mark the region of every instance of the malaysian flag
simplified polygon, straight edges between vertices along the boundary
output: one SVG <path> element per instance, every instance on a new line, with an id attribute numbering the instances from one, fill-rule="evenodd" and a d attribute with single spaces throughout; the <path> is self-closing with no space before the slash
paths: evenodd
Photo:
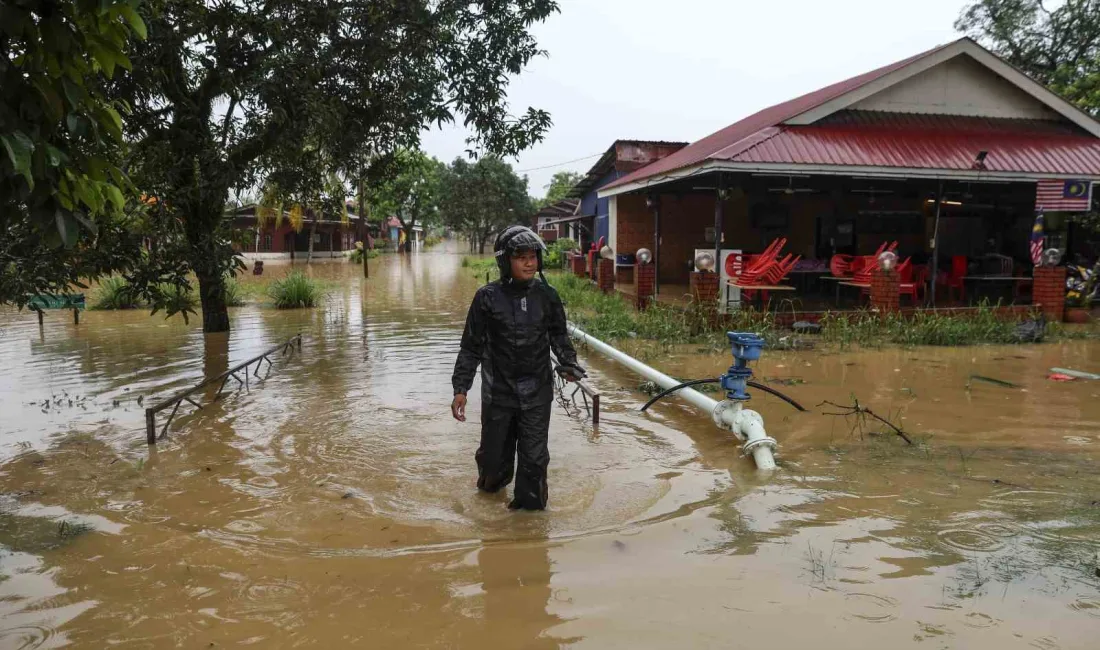
<path id="1" fill-rule="evenodd" d="M 1042 209 L 1039 209 L 1032 231 L 1030 241 L 1030 253 L 1033 264 L 1039 266 L 1042 257 L 1043 247 L 1045 239 L 1044 232 L 1044 217 Z"/>
<path id="2" fill-rule="evenodd" d="M 1046 179 L 1037 182 L 1036 193 L 1036 209 L 1043 211 L 1086 212 L 1090 209 L 1092 183 L 1088 181 L 1078 180 Z"/>

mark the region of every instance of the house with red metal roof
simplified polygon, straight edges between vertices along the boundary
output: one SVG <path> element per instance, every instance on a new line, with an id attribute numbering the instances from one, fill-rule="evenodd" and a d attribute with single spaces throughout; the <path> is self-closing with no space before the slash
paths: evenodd
<path id="1" fill-rule="evenodd" d="M 631 253 L 642 247 L 653 249 L 661 295 L 683 295 L 700 249 L 714 251 L 724 276 L 730 249 L 757 254 L 779 237 L 787 240 L 783 252 L 802 257 L 801 269 L 826 275 L 833 256 L 872 256 L 884 243 L 894 245 L 900 258 L 925 269 L 932 294 L 937 283 L 973 282 L 969 297 L 1009 289 L 1013 294 L 990 296 L 1018 301 L 1031 269 L 1029 241 L 1037 209 L 1046 212 L 1046 245 L 1073 254 L 1073 229 L 1063 210 L 1086 211 L 1090 200 L 1045 208 L 1037 203 L 1037 184 L 1060 182 L 1077 196 L 1100 178 L 1100 122 L 966 37 L 951 43 L 765 109 L 602 186 L 597 194 L 609 202 L 609 243 L 616 253 Z M 809 282 L 797 292 L 799 298 L 813 291 L 830 298 L 836 285 Z M 628 291 L 633 269 L 618 268 L 617 281 Z M 1016 278 L 1016 282 L 985 281 L 981 278 Z"/>

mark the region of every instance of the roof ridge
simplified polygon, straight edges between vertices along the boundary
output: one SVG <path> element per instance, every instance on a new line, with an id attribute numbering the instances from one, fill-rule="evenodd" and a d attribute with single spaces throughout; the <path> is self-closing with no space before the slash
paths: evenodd
<path id="1" fill-rule="evenodd" d="M 612 188 L 700 163 L 731 147 L 765 129 L 778 126 L 790 119 L 833 100 L 964 40 L 973 40 L 963 37 L 900 60 L 828 85 L 760 110 L 738 121 L 695 141 L 673 154 L 632 172 L 621 178 L 608 184 L 605 188 Z M 737 133 L 742 129 L 752 129 L 729 144 L 726 138 Z"/>

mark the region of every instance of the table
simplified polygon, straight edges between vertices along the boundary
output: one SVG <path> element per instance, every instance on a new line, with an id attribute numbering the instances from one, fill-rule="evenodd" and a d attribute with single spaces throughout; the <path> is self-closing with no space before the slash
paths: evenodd
<path id="1" fill-rule="evenodd" d="M 840 286 L 845 286 L 858 288 L 861 290 L 866 289 L 870 290 L 871 284 L 869 283 L 857 282 L 848 280 L 850 281 L 844 281 L 838 282 L 837 289 L 837 304 L 839 307 L 839 296 Z"/>
<path id="2" fill-rule="evenodd" d="M 729 288 L 736 288 L 742 291 L 756 291 L 756 303 L 761 306 L 763 305 L 762 291 L 796 291 L 795 287 L 787 285 L 741 285 L 733 280 L 727 280 L 726 293 L 726 305 L 730 305 L 729 292 Z"/>
<path id="3" fill-rule="evenodd" d="M 810 269 L 808 270 L 793 270 L 788 273 L 788 277 L 793 277 L 796 281 L 797 288 L 809 294 L 811 288 L 810 284 L 813 276 L 830 276 L 832 271 L 825 269 Z"/>
<path id="4" fill-rule="evenodd" d="M 835 293 L 835 304 L 839 306 L 840 300 L 840 282 L 850 281 L 853 279 L 850 277 L 845 277 L 831 276 L 831 275 L 820 278 L 825 281 L 836 281 L 837 283 Z"/>
<path id="5" fill-rule="evenodd" d="M 1005 282 L 1010 283 L 1021 283 L 1019 282 L 1030 283 L 1034 281 L 1033 277 L 1027 276 L 965 276 L 961 279 L 965 282 L 979 283 L 977 282 L 1001 283 Z M 1006 297 L 1012 303 L 1013 294 Z M 1002 296 L 997 295 L 998 301 Z M 1000 289 L 995 293 L 1000 294 Z"/>

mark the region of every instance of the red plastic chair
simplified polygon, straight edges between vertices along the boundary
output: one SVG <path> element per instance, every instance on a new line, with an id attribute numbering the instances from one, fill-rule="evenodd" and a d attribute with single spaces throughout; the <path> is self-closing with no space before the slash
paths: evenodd
<path id="1" fill-rule="evenodd" d="M 946 285 L 948 290 L 949 300 L 951 297 L 951 291 L 958 291 L 959 300 L 966 301 L 966 291 L 964 278 L 967 273 L 968 263 L 967 256 L 952 256 L 952 262 L 951 271 L 947 278 Z"/>
<path id="2" fill-rule="evenodd" d="M 829 267 L 833 277 L 847 277 L 851 270 L 852 256 L 844 254 L 837 254 L 832 257 L 829 264 Z"/>
<path id="3" fill-rule="evenodd" d="M 925 293 L 928 280 L 929 271 L 927 266 L 922 265 L 920 266 L 913 266 L 908 269 L 906 274 L 902 274 L 899 290 L 900 296 L 910 296 L 914 304 L 923 299 Z"/>

